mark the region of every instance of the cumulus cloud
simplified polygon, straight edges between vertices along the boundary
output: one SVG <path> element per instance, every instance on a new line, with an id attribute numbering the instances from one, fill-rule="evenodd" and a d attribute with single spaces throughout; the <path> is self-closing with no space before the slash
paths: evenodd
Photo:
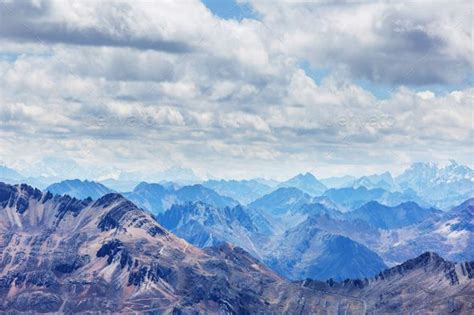
<path id="1" fill-rule="evenodd" d="M 473 88 L 467 84 L 455 85 L 472 73 L 471 37 L 466 16 L 467 4 L 425 6 L 389 3 L 334 3 L 250 2 L 259 18 L 220 19 L 198 1 L 180 2 L 163 1 L 155 5 L 140 1 L 103 4 L 82 2 L 35 1 L 31 2 L 1 2 L 0 37 L 0 72 L 0 160 L 9 165 L 35 165 L 46 157 L 70 159 L 102 176 L 96 169 L 139 171 L 160 170 L 177 165 L 224 177 L 263 176 L 285 178 L 299 171 L 316 170 L 317 175 L 334 174 L 339 170 L 376 171 L 418 160 L 454 158 L 472 165 L 473 129 Z M 361 78 L 372 84 L 383 82 L 393 91 L 382 100 L 359 84 Z M 301 65 L 305 60 L 313 67 L 329 69 L 326 76 L 318 81 Z M 444 94 L 417 86 L 429 83 L 447 85 Z"/>
<path id="2" fill-rule="evenodd" d="M 252 3 L 261 15 L 271 34 L 270 39 L 283 52 L 307 59 L 316 67 L 345 67 L 356 78 L 364 78 L 375 82 L 395 84 L 424 84 L 460 82 L 470 74 L 474 65 L 472 57 L 472 10 L 466 2 L 447 3 L 437 2 L 428 4 L 421 2 L 414 3 L 404 2 L 325 2 L 321 3 L 303 2 L 280 2 L 276 4 L 265 1 L 253 1 Z"/>
<path id="3" fill-rule="evenodd" d="M 145 36 L 150 34 L 141 34 L 140 19 L 147 19 L 146 15 L 133 12 L 133 8 L 130 4 L 122 3 L 108 3 L 106 7 L 98 2 L 86 5 L 80 2 L 18 1 L 9 2 L 3 1 L 0 5 L 0 37 L 20 41 L 38 42 L 42 44 L 59 43 L 74 45 L 128 47 L 140 49 L 158 50 L 175 53 L 183 53 L 188 52 L 192 49 L 184 42 L 164 38 L 159 28 L 153 29 L 147 31 L 154 31 L 152 36 Z"/>

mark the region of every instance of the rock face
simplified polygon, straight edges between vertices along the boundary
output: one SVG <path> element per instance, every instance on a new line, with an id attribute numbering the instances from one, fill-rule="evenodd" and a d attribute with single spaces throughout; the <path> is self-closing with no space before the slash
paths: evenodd
<path id="1" fill-rule="evenodd" d="M 254 258 L 242 250 L 226 244 L 204 250 L 196 248 L 162 228 L 154 218 L 118 194 L 109 194 L 95 201 L 91 199 L 80 200 L 66 196 L 54 196 L 25 185 L 15 186 L 0 184 L 0 312 L 61 312 L 145 312 L 187 314 L 198 312 L 205 313 L 236 314 L 294 312 L 299 307 L 298 300 L 303 299 L 310 300 L 308 308 L 317 312 L 319 297 L 308 290 L 286 281 L 262 265 Z"/>
<path id="2" fill-rule="evenodd" d="M 427 252 L 402 264 L 383 271 L 373 278 L 360 280 L 347 280 L 343 282 L 336 282 L 332 281 L 322 282 L 309 280 L 303 281 L 302 286 L 311 288 L 318 292 L 323 291 L 349 296 L 355 301 L 359 301 L 364 304 L 365 313 L 374 314 L 472 314 L 474 310 L 474 287 L 472 271 L 473 262 L 457 263 L 446 261 L 433 252 Z"/>
<path id="3" fill-rule="evenodd" d="M 437 309 L 466 314 L 473 313 L 473 263 L 456 264 L 433 258 L 434 254 L 383 273 L 374 280 L 353 280 L 345 284 L 328 284 L 316 282 L 292 283 L 285 280 L 264 266 L 242 249 L 226 244 L 201 250 L 195 247 L 167 231 L 151 216 L 118 194 L 109 194 L 95 201 L 91 199 L 80 200 L 67 196 L 54 196 L 25 185 L 13 186 L 0 183 L 0 312 L 13 314 L 50 312 L 61 313 L 89 312 L 100 313 L 221 314 L 314 314 L 324 311 L 333 315 L 346 309 L 350 314 L 372 313 L 429 312 Z M 422 292 L 423 304 L 419 303 L 419 295 L 413 292 Z"/>

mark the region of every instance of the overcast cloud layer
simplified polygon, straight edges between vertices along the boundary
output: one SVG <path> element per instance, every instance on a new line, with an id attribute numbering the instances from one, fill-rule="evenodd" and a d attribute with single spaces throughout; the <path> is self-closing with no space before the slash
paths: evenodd
<path id="1" fill-rule="evenodd" d="M 387 169 L 396 171 L 414 161 L 440 161 L 452 158 L 473 167 L 474 124 L 473 105 L 473 7 L 469 2 L 401 4 L 397 2 L 335 2 L 305 3 L 258 1 L 247 3 L 234 19 L 221 19 L 199 1 L 176 1 L 100 3 L 69 1 L 2 1 L 0 6 L 0 164 L 41 173 L 44 161 L 55 157 L 70 161 L 92 171 L 90 176 L 111 176 L 122 170 L 151 174 L 175 166 L 191 168 L 201 176 L 245 178 L 260 176 L 282 179 L 301 171 L 311 171 L 320 176 L 369 173 Z M 383 89 L 385 96 L 380 96 L 376 89 Z"/>

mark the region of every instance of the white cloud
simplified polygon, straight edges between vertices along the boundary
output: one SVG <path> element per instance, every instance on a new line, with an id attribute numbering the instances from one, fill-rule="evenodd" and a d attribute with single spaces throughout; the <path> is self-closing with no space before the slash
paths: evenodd
<path id="1" fill-rule="evenodd" d="M 222 20 L 214 16 L 199 2 L 162 2 L 154 6 L 148 2 L 118 3 L 111 6 L 84 2 L 40 2 L 39 7 L 17 2 L 25 9 L 0 23 L 7 26 L 0 34 L 0 54 L 8 57 L 0 61 L 0 142 L 0 160 L 17 166 L 19 157 L 31 164 L 47 156 L 58 156 L 75 160 L 88 167 L 120 168 L 133 170 L 162 169 L 175 165 L 207 170 L 217 176 L 265 176 L 285 178 L 297 171 L 318 167 L 319 174 L 332 174 L 338 169 L 359 172 L 365 167 L 373 169 L 406 163 L 410 160 L 454 158 L 472 165 L 473 129 L 473 88 L 465 85 L 450 93 L 441 93 L 426 89 L 417 92 L 416 84 L 426 82 L 457 82 L 463 72 L 473 72 L 469 51 L 472 35 L 467 28 L 463 3 L 452 6 L 434 5 L 423 11 L 416 5 L 388 3 L 306 4 L 258 2 L 252 3 L 263 19 Z M 394 91 L 385 99 L 379 99 L 357 83 L 359 78 L 367 78 L 371 82 L 386 82 Z M 305 59 L 316 69 L 329 68 L 329 75 L 317 82 L 299 66 Z M 32 28 L 40 22 L 54 27 Z M 18 30 L 21 21 L 28 29 Z"/>

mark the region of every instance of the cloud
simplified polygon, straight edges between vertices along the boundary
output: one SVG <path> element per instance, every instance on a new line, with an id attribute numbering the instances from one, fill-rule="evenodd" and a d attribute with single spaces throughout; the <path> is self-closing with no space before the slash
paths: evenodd
<path id="1" fill-rule="evenodd" d="M 308 60 L 315 68 L 336 67 L 346 68 L 355 79 L 367 79 L 373 82 L 380 83 L 415 85 L 454 83 L 462 82 L 471 74 L 474 66 L 472 57 L 472 36 L 471 27 L 472 11 L 467 2 L 458 2 L 451 4 L 441 2 L 428 5 L 420 3 L 372 2 L 353 3 L 339 2 L 310 3 L 279 2 L 275 4 L 263 1 L 251 1 L 256 9 L 263 17 L 263 22 L 268 28 L 269 40 L 283 52 Z"/>
<path id="2" fill-rule="evenodd" d="M 193 49 L 183 41 L 164 39 L 158 31 L 151 36 L 144 36 L 139 33 L 139 29 L 135 28 L 133 23 L 137 23 L 130 15 L 133 11 L 130 5 L 123 3 L 108 3 L 109 8 L 96 5 L 85 8 L 79 3 L 66 2 L 61 5 L 57 2 L 39 1 L 32 2 L 24 1 L 3 2 L 0 5 L 0 37 L 17 41 L 36 42 L 42 44 L 60 44 L 94 46 L 127 47 L 143 50 L 154 50 L 172 53 L 187 53 Z M 97 20 L 90 23 L 73 23 L 69 20 L 61 19 L 66 10 L 83 12 L 74 12 L 82 17 L 87 14 L 95 15 Z M 103 15 L 99 13 L 103 10 L 112 11 L 113 15 Z"/>
<path id="3" fill-rule="evenodd" d="M 8 24 L 2 32 L 0 55 L 8 54 L 9 58 L 0 58 L 0 159 L 10 165 L 33 164 L 47 157 L 55 156 L 72 160 L 98 174 L 100 169 L 129 170 L 146 174 L 152 169 L 158 171 L 177 165 L 224 177 L 243 177 L 260 176 L 286 178 L 299 171 L 311 170 L 317 165 L 319 174 L 333 174 L 339 170 L 382 170 L 417 160 L 453 158 L 472 165 L 473 130 L 472 121 L 473 87 L 450 85 L 443 94 L 419 85 L 428 83 L 451 84 L 463 79 L 464 72 L 473 70 L 466 43 L 471 35 L 466 31 L 462 3 L 449 8 L 433 6 L 422 12 L 409 6 L 390 3 L 312 4 L 277 3 L 271 6 L 263 2 L 252 3 L 260 19 L 223 20 L 213 15 L 200 2 L 192 1 L 183 4 L 162 1 L 157 7 L 145 2 L 122 3 L 109 6 L 92 3 L 40 2 L 4 2 L 3 6 L 15 6 L 15 12 L 0 22 Z M 385 99 L 380 99 L 358 83 L 361 77 L 373 82 L 385 82 L 392 89 Z M 316 82 L 308 70 L 300 67 L 305 60 L 313 67 L 329 69 L 324 77 Z M 161 40 L 184 43 L 191 49 L 183 51 L 162 49 Z M 34 30 L 27 31 L 34 23 L 52 39 L 36 43 Z M 91 28 L 109 38 L 85 36 L 91 43 L 86 45 L 76 41 Z M 153 50 L 136 43 L 143 38 L 158 45 Z M 26 36 L 16 34 L 17 23 L 27 23 Z M 120 45 L 111 44 L 109 39 L 122 41 Z M 43 26 L 55 24 L 56 29 Z"/>

